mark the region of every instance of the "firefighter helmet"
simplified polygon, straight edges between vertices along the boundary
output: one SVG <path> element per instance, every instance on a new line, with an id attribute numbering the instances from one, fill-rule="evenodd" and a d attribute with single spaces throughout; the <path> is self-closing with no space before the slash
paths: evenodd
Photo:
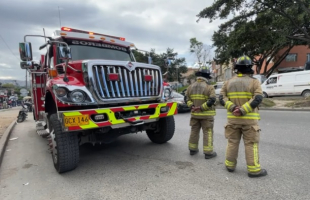
<path id="1" fill-rule="evenodd" d="M 234 68 L 235 72 L 248 73 L 254 73 L 254 71 L 252 69 L 253 64 L 251 58 L 245 55 L 243 56 L 242 56 L 238 58 L 236 64 L 235 62 Z"/>
<path id="2" fill-rule="evenodd" d="M 213 78 L 211 76 L 210 67 L 204 66 L 202 67 L 198 68 L 200 69 L 194 74 L 197 76 L 199 76 L 209 79 Z"/>

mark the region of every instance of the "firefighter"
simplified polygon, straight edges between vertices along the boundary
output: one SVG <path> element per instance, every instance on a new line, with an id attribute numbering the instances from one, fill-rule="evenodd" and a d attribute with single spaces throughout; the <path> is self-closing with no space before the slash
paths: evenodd
<path id="1" fill-rule="evenodd" d="M 215 158 L 217 154 L 213 150 L 213 135 L 214 117 L 216 113 L 214 103 L 215 105 L 216 97 L 214 87 L 208 84 L 208 79 L 211 79 L 210 72 L 207 67 L 201 67 L 196 73 L 197 81 L 189 86 L 186 92 L 186 96 L 187 104 L 191 109 L 191 118 L 190 120 L 191 132 L 189 140 L 189 147 L 190 155 L 195 155 L 199 151 L 198 146 L 200 129 L 202 129 L 203 135 L 203 152 L 205 155 L 205 159 Z"/>
<path id="2" fill-rule="evenodd" d="M 260 83 L 258 80 L 252 77 L 253 72 L 252 67 L 253 65 L 251 59 L 247 56 L 241 56 L 234 65 L 234 71 L 237 75 L 224 83 L 219 98 L 221 106 L 222 104 L 227 110 L 227 123 L 225 126 L 225 136 L 228 141 L 226 152 L 226 157 L 225 164 L 226 168 L 229 172 L 233 172 L 236 169 L 239 145 L 242 136 L 244 142 L 248 175 L 250 177 L 259 177 L 267 175 L 267 171 L 261 168 L 259 161 L 259 151 L 260 129 L 258 125 L 258 121 L 260 118 L 258 111 L 258 106 L 262 101 L 263 95 Z"/>

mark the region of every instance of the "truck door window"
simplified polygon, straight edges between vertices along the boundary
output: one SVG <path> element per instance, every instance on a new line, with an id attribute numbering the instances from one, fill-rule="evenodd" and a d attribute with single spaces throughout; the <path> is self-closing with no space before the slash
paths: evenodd
<path id="1" fill-rule="evenodd" d="M 47 64 L 49 68 L 54 68 L 55 65 L 54 64 L 53 50 L 53 46 L 51 45 L 48 50 L 47 57 Z"/>
<path id="2" fill-rule="evenodd" d="M 277 82 L 277 77 L 273 77 L 268 80 L 268 84 L 276 84 Z"/>

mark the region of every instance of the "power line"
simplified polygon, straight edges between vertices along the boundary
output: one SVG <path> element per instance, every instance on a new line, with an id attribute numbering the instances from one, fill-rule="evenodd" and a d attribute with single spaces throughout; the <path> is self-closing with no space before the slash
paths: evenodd
<path id="1" fill-rule="evenodd" d="M 18 61 L 20 61 L 12 51 L 5 41 L 1 35 L 0 36 L 0 37 L 3 41 L 12 54 Z"/>

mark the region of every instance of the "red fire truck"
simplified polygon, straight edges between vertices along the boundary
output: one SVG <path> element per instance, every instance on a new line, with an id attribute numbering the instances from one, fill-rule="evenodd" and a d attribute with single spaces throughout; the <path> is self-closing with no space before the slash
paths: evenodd
<path id="1" fill-rule="evenodd" d="M 162 74 L 159 66 L 152 65 L 149 57 L 149 64 L 136 62 L 131 49 L 137 49 L 133 43 L 127 42 L 124 38 L 75 29 L 62 26 L 61 30 L 56 30 L 52 37 L 41 35 L 25 35 L 24 42 L 19 44 L 21 63 L 21 68 L 28 70 L 32 77 L 32 91 L 33 113 L 37 131 L 39 135 L 48 139 L 55 169 L 60 173 L 72 170 L 77 167 L 79 160 L 79 145 L 86 143 L 99 144 L 112 142 L 121 135 L 145 131 L 150 140 L 155 143 L 161 144 L 170 140 L 174 136 L 175 125 L 173 115 L 177 114 L 177 103 L 167 103 L 164 99 Z M 32 60 L 32 44 L 26 40 L 30 37 L 43 37 L 47 41 L 39 49 L 46 49 L 46 54 L 42 55 L 39 63 Z"/>

